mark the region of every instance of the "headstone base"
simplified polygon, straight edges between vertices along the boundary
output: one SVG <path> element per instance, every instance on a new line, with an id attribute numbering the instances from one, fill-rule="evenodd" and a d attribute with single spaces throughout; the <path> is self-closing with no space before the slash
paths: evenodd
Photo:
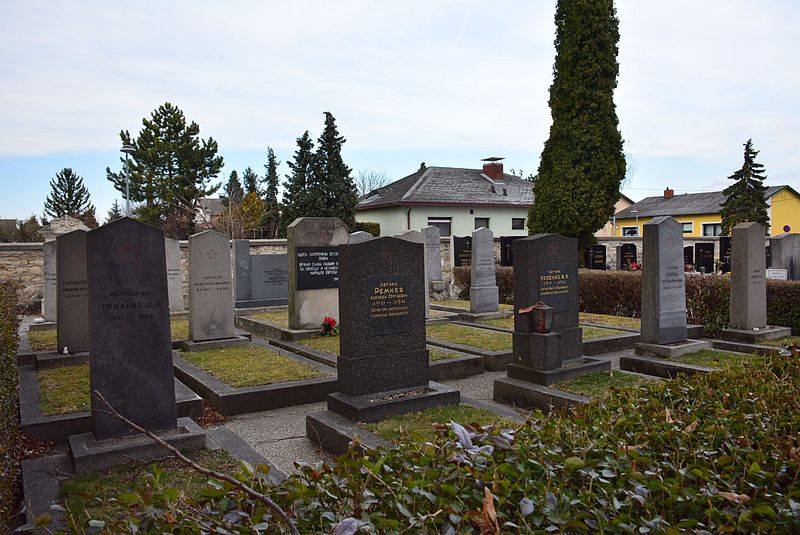
<path id="1" fill-rule="evenodd" d="M 509 404 L 526 409 L 537 408 L 545 412 L 549 412 L 553 409 L 563 409 L 590 402 L 588 398 L 582 396 L 517 379 L 506 377 L 495 380 L 493 390 L 493 398 L 496 402 Z"/>
<path id="2" fill-rule="evenodd" d="M 545 386 L 593 372 L 610 370 L 610 361 L 604 359 L 588 357 L 579 357 L 581 358 L 564 361 L 562 367 L 551 369 L 540 369 L 514 363 L 509 364 L 507 373 L 508 378 L 520 380 Z"/>
<path id="3" fill-rule="evenodd" d="M 560 337 L 559 333 L 527 333 L 513 332 L 513 349 L 514 361 L 517 365 L 546 370 L 560 368 L 562 361 L 559 350 L 560 344 Z"/>
<path id="4" fill-rule="evenodd" d="M 385 392 L 399 390 L 424 389 L 429 380 L 429 352 L 425 349 L 414 351 L 400 351 L 360 358 L 339 357 L 336 364 L 339 389 L 340 393 L 346 392 L 355 399 L 359 396 L 365 395 L 371 398 L 378 398 L 384 395 L 366 392 Z M 365 384 L 364 377 L 370 377 L 369 385 Z"/>
<path id="5" fill-rule="evenodd" d="M 201 341 L 183 340 L 180 343 L 180 349 L 185 352 L 192 352 L 240 346 L 246 345 L 250 343 L 250 339 L 245 336 L 240 336 L 238 335 L 233 337 L 214 340 Z"/>
<path id="6" fill-rule="evenodd" d="M 79 473 L 102 470 L 133 461 L 148 462 L 165 456 L 165 450 L 146 436 L 141 434 L 131 435 L 119 438 L 96 441 L 94 434 L 90 432 L 69 437 L 69 445 L 75 474 Z M 206 442 L 206 434 L 191 418 L 179 418 L 177 428 L 159 431 L 155 434 L 171 445 L 183 451 L 197 451 L 205 448 Z"/>
<path id="7" fill-rule="evenodd" d="M 237 309 L 246 309 L 266 307 L 275 307 L 286 306 L 288 303 L 288 298 L 282 298 L 280 299 L 272 299 L 250 300 L 243 300 L 235 301 L 234 306 Z"/>
<path id="8" fill-rule="evenodd" d="M 57 329 L 57 323 L 50 321 L 46 321 L 42 322 L 35 322 L 29 324 L 29 331 L 41 331 L 53 329 Z"/>
<path id="9" fill-rule="evenodd" d="M 757 330 L 731 329 L 733 328 L 724 329 L 721 334 L 721 339 L 736 342 L 741 342 L 750 344 L 754 344 L 761 340 L 776 340 L 791 335 L 791 328 L 787 327 L 767 326 Z"/>
<path id="10" fill-rule="evenodd" d="M 328 395 L 328 410 L 355 421 L 362 422 L 376 422 L 391 416 L 420 411 L 431 407 L 447 405 L 457 405 L 460 401 L 460 392 L 448 386 L 434 382 L 414 388 L 354 396 L 348 396 L 339 392 Z"/>
<path id="11" fill-rule="evenodd" d="M 475 313 L 480 313 L 497 312 L 499 309 L 499 290 L 497 286 L 490 286 L 486 287 L 470 287 L 470 312 Z"/>
<path id="12" fill-rule="evenodd" d="M 685 341 L 672 344 L 656 344 L 640 342 L 634 345 L 636 355 L 649 355 L 666 358 L 674 358 L 705 349 L 710 349 L 711 345 L 709 342 L 689 339 Z"/>

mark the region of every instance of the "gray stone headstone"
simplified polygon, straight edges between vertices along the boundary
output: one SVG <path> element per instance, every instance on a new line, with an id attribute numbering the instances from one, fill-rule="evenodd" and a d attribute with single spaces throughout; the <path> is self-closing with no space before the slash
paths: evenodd
<path id="1" fill-rule="evenodd" d="M 441 238 L 439 228 L 434 226 L 426 226 L 421 231 L 425 239 L 426 259 L 426 273 L 428 281 L 443 281 L 441 253 Z"/>
<path id="2" fill-rule="evenodd" d="M 730 328 L 748 330 L 767 327 L 766 283 L 765 278 L 766 263 L 764 252 L 765 226 L 755 222 L 747 222 L 734 226 L 731 233 L 732 243 L 732 252 L 730 294 Z"/>
<path id="3" fill-rule="evenodd" d="M 250 255 L 250 261 L 251 299 L 259 306 L 275 306 L 286 305 L 288 300 L 288 258 L 286 254 L 271 254 L 267 255 Z"/>
<path id="4" fill-rule="evenodd" d="M 425 237 L 420 231 L 408 230 L 396 236 L 397 238 L 415 243 L 423 244 L 423 248 L 424 252 L 423 257 L 423 263 L 425 267 L 427 264 L 427 254 L 426 241 Z M 429 287 L 429 281 L 426 268 L 424 269 L 425 277 L 425 316 L 426 318 L 430 317 L 430 294 L 427 290 Z"/>
<path id="5" fill-rule="evenodd" d="M 183 276 L 181 268 L 180 245 L 178 240 L 165 237 L 166 271 L 168 284 L 169 306 L 170 313 L 183 313 L 185 310 L 183 296 Z"/>
<path id="6" fill-rule="evenodd" d="M 653 219 L 643 226 L 643 258 L 641 300 L 641 342 L 653 344 L 667 344 L 681 342 L 687 340 L 685 284 L 685 276 L 683 266 L 683 244 L 682 225 L 669 216 L 660 216 Z"/>
<path id="7" fill-rule="evenodd" d="M 210 230 L 189 236 L 189 339 L 195 341 L 214 340 L 233 337 L 235 333 L 234 326 L 234 307 L 232 289 L 229 240 L 226 235 Z"/>
<path id="8" fill-rule="evenodd" d="M 348 242 L 348 227 L 339 218 L 298 218 L 287 227 L 287 246 L 289 266 L 289 328 L 294 329 L 315 329 L 320 327 L 324 318 L 330 316 L 338 319 L 339 311 L 339 246 Z"/>
<path id="9" fill-rule="evenodd" d="M 348 244 L 360 243 L 366 241 L 373 239 L 374 237 L 373 235 L 367 232 L 363 231 L 358 231 L 349 234 L 348 239 Z"/>
<path id="10" fill-rule="evenodd" d="M 425 305 L 424 248 L 422 244 L 391 237 L 381 237 L 365 242 L 340 247 L 340 270 L 339 299 L 341 319 L 340 338 L 340 355 L 337 362 L 337 372 L 339 391 L 349 396 L 353 396 L 427 385 L 429 378 L 428 352 L 426 348 Z"/>
<path id="11" fill-rule="evenodd" d="M 496 271 L 493 232 L 486 228 L 482 227 L 472 232 L 471 249 L 471 275 L 470 298 L 470 312 L 477 313 L 495 312 L 499 310 L 499 290 L 496 284 Z"/>
<path id="12" fill-rule="evenodd" d="M 56 237 L 57 275 L 57 287 L 58 317 L 57 330 L 58 350 L 61 354 L 65 347 L 72 353 L 89 351 L 90 339 L 89 331 L 87 265 L 87 231 L 77 230 Z"/>
<path id="13" fill-rule="evenodd" d="M 800 234 L 796 233 L 788 233 L 779 235 L 770 239 L 770 247 L 769 245 L 771 265 L 769 267 L 777 269 L 786 269 L 788 280 L 800 280 Z"/>
<path id="14" fill-rule="evenodd" d="M 45 242 L 43 246 L 43 295 L 42 310 L 44 320 L 48 322 L 57 322 L 57 264 L 56 241 L 54 241 Z"/>
<path id="15" fill-rule="evenodd" d="M 250 257 L 250 244 L 249 240 L 232 240 L 234 271 L 233 269 L 234 291 L 234 300 L 237 302 L 251 300 L 251 285 L 250 270 L 251 266 Z"/>
<path id="16" fill-rule="evenodd" d="M 176 407 L 171 344 L 164 235 L 160 229 L 123 217 L 88 233 L 89 320 L 92 332 L 90 378 L 91 390 L 100 392 L 112 406 L 122 414 L 145 428 L 153 431 L 176 427 Z M 98 440 L 130 434 L 126 424 L 103 412 L 106 406 L 92 397 L 92 430 Z"/>

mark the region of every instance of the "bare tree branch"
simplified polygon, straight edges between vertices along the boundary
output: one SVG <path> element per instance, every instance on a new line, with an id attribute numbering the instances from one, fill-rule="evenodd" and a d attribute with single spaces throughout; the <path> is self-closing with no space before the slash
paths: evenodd
<path id="1" fill-rule="evenodd" d="M 354 179 L 354 182 L 357 188 L 359 197 L 367 194 L 372 191 L 388 184 L 391 180 L 389 176 L 383 171 L 367 170 L 359 170 Z"/>

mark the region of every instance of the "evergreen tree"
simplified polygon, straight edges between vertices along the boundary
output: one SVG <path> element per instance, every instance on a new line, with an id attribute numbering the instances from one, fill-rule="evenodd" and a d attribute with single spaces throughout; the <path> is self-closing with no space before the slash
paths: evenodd
<path id="1" fill-rule="evenodd" d="M 609 221 L 619 196 L 619 188 L 626 171 L 623 147 L 613 96 L 619 69 L 617 58 L 619 35 L 618 21 L 613 0 L 558 0 L 555 18 L 556 26 L 554 80 L 550 88 L 550 106 L 553 121 L 542 154 L 534 185 L 534 204 L 529 214 L 528 228 L 531 234 L 553 232 L 579 239 L 580 251 L 592 240 L 594 232 Z"/>
<path id="2" fill-rule="evenodd" d="M 757 222 L 769 227 L 768 207 L 765 197 L 767 187 L 762 184 L 766 177 L 763 165 L 754 161 L 759 152 L 754 149 L 751 138 L 744 145 L 744 162 L 741 168 L 728 177 L 736 182 L 722 191 L 726 198 L 721 209 L 723 233 L 728 236 L 732 228 L 736 225 L 743 222 Z"/>
<path id="3" fill-rule="evenodd" d="M 265 188 L 265 215 L 263 225 L 267 238 L 276 238 L 280 221 L 280 215 L 278 199 L 279 176 L 277 170 L 279 164 L 272 148 L 267 147 L 267 164 L 264 166 L 266 170 L 264 178 Z"/>
<path id="4" fill-rule="evenodd" d="M 303 135 L 297 139 L 297 149 L 294 154 L 294 160 L 287 163 L 292 172 L 286 176 L 287 180 L 283 184 L 284 188 L 281 224 L 281 236 L 285 236 L 286 227 L 298 217 L 314 214 L 315 207 L 310 205 L 310 197 L 307 192 L 311 184 L 314 156 L 313 152 L 314 144 L 307 130 Z"/>
<path id="5" fill-rule="evenodd" d="M 244 188 L 245 194 L 255 193 L 259 197 L 263 196 L 259 186 L 260 177 L 252 170 L 249 166 L 243 173 L 242 181 Z"/>
<path id="6" fill-rule="evenodd" d="M 124 214 L 123 214 L 120 206 L 116 198 L 112 205 L 107 214 L 106 223 L 109 223 L 118 219 L 122 218 Z"/>
<path id="7" fill-rule="evenodd" d="M 228 181 L 224 188 L 226 197 L 225 204 L 241 203 L 244 197 L 245 193 L 238 178 L 238 174 L 235 170 L 231 172 Z"/>
<path id="8" fill-rule="evenodd" d="M 132 145 L 134 149 L 130 164 L 130 200 L 141 203 L 137 208 L 137 216 L 143 221 L 158 226 L 165 226 L 170 218 L 170 228 L 179 228 L 181 232 L 192 233 L 194 226 L 194 216 L 199 199 L 206 197 L 218 190 L 221 184 L 212 184 L 211 180 L 218 176 L 223 165 L 223 157 L 217 156 L 218 144 L 213 138 L 199 139 L 199 126 L 193 122 L 187 125 L 185 116 L 181 110 L 168 102 L 152 112 L 150 119 L 142 119 L 143 127 L 135 139 L 126 131 L 120 131 L 121 143 Z M 113 172 L 107 167 L 107 178 L 124 196 L 126 172 L 125 157 L 121 157 L 122 167 L 121 172 Z"/>
<path id="9" fill-rule="evenodd" d="M 309 190 L 313 206 L 321 206 L 321 213 L 312 214 L 327 217 L 337 217 L 341 219 L 352 229 L 355 224 L 355 209 L 358 202 L 358 196 L 357 189 L 351 176 L 351 170 L 343 161 L 341 155 L 342 146 L 346 141 L 344 137 L 340 136 L 335 124 L 335 119 L 330 112 L 325 112 L 325 127 L 317 142 L 317 150 L 314 160 L 313 186 Z"/>
<path id="10" fill-rule="evenodd" d="M 64 168 L 50 181 L 51 191 L 46 199 L 44 207 L 45 215 L 51 218 L 57 218 L 65 215 L 80 219 L 88 212 L 94 211 L 87 188 L 84 186 L 82 177 L 74 173 L 71 168 Z"/>

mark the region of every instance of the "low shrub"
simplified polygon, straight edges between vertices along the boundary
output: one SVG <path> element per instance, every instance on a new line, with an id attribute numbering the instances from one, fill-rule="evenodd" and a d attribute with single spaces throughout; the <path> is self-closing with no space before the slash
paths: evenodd
<path id="1" fill-rule="evenodd" d="M 579 273 L 579 286 L 580 290 L 579 311 L 586 312 L 631 317 L 641 317 L 641 271 L 608 271 L 581 269 Z"/>
<path id="2" fill-rule="evenodd" d="M 499 303 L 513 304 L 513 267 L 496 266 L 496 282 L 499 292 Z M 468 265 L 467 267 L 454 267 L 452 273 L 454 284 L 456 289 L 458 299 L 469 299 L 469 290 L 471 283 L 471 269 Z"/>
<path id="3" fill-rule="evenodd" d="M 360 222 L 356 221 L 351 232 L 355 232 L 360 231 L 367 232 L 371 234 L 376 237 L 380 236 L 381 228 L 379 223 L 373 222 Z"/>
<path id="4" fill-rule="evenodd" d="M 769 280 L 767 283 L 767 306 L 768 322 L 770 325 L 791 327 L 793 335 L 800 335 L 800 281 L 789 281 Z"/>
<path id="5" fill-rule="evenodd" d="M 17 413 L 17 380 L 16 357 L 18 319 L 16 310 L 18 298 L 16 285 L 10 282 L 1 282 L 0 287 L 0 430 L 0 475 L 0 532 L 12 532 L 13 528 L 12 524 L 16 513 L 19 467 L 18 461 L 20 437 Z"/>

